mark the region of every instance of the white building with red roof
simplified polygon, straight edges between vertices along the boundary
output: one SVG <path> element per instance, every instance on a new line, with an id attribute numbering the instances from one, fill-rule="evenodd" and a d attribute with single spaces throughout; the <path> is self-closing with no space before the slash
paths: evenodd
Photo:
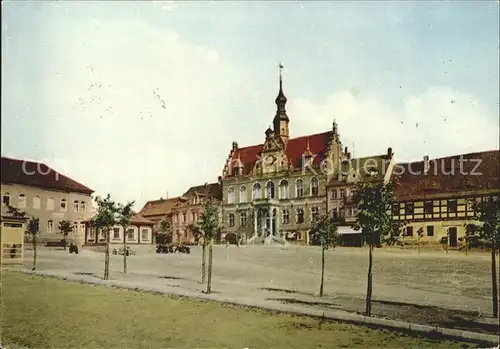
<path id="1" fill-rule="evenodd" d="M 69 237 L 68 241 L 80 245 L 84 243 L 85 237 L 85 220 L 92 216 L 92 195 L 94 191 L 86 186 L 42 163 L 33 161 L 16 159 L 1 156 L 1 186 L 2 198 L 1 211 L 2 215 L 7 214 L 8 206 L 12 206 L 26 213 L 26 217 L 38 217 L 40 221 L 40 242 L 59 241 L 63 238 L 58 232 L 58 224 L 63 220 L 73 222 L 73 232 Z"/>

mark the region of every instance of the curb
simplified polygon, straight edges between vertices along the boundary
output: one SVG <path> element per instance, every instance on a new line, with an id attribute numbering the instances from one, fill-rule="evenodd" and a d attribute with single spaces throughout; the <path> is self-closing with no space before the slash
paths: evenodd
<path id="1" fill-rule="evenodd" d="M 245 307 L 295 315 L 306 316 L 377 328 L 382 328 L 404 332 L 410 332 L 422 334 L 426 337 L 438 338 L 442 337 L 476 343 L 498 345 L 500 340 L 498 336 L 483 333 L 438 327 L 411 323 L 402 321 L 370 317 L 358 314 L 337 312 L 329 310 L 325 311 L 311 308 L 305 309 L 299 306 L 294 306 L 282 304 L 264 304 L 257 302 L 249 302 L 228 297 L 224 297 L 217 294 L 204 294 L 194 295 L 177 289 L 165 290 L 160 290 L 145 286 L 140 287 L 136 286 L 127 285 L 115 280 L 104 280 L 100 279 L 90 280 L 80 277 L 76 275 L 66 276 L 55 273 L 27 270 L 11 269 L 10 271 L 20 272 L 24 274 L 31 275 L 50 277 L 62 280 L 72 281 L 86 284 L 112 287 L 125 289 L 142 292 L 166 295 L 204 301 L 210 301 L 234 305 L 241 307 Z"/>

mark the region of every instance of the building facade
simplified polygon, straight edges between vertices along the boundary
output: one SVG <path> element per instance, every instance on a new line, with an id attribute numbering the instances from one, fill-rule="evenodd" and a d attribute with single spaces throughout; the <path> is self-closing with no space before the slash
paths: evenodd
<path id="1" fill-rule="evenodd" d="M 392 148 L 388 148 L 386 154 L 351 159 L 350 153 L 341 163 L 340 170 L 329 180 L 327 188 L 327 207 L 329 215 L 338 223 L 338 231 L 341 237 L 341 243 L 345 246 L 362 246 L 364 243 L 361 233 L 352 228 L 356 221 L 356 205 L 353 199 L 358 184 L 363 183 L 386 183 L 391 179 L 391 175 L 395 164 L 395 157 Z"/>
<path id="2" fill-rule="evenodd" d="M 220 211 L 220 205 L 222 196 L 221 183 L 206 183 L 206 184 L 189 188 L 179 199 L 177 203 L 172 209 L 172 239 L 173 243 L 193 243 L 195 239 L 188 227 L 191 224 L 196 224 L 203 212 L 205 202 L 209 198 L 211 198 Z"/>
<path id="3" fill-rule="evenodd" d="M 152 221 L 138 214 L 134 214 L 131 219 L 131 224 L 125 229 L 121 226 L 118 225 L 114 226 L 110 232 L 109 240 L 110 244 L 123 244 L 124 240 L 124 233 L 127 244 L 136 245 L 149 245 L 154 244 L 153 229 L 155 223 Z M 105 232 L 94 228 L 88 223 L 90 223 L 87 219 L 86 224 L 85 243 L 88 245 L 97 245 L 106 243 L 106 236 Z"/>
<path id="4" fill-rule="evenodd" d="M 40 242 L 44 243 L 48 241 L 59 241 L 63 238 L 58 231 L 58 225 L 62 220 L 73 222 L 74 229 L 68 240 L 81 246 L 85 240 L 85 226 L 84 221 L 90 218 L 92 214 L 91 207 L 93 190 L 74 180 L 61 174 L 44 164 L 30 161 L 1 157 L 1 189 L 2 195 L 1 214 L 4 215 L 7 211 L 9 205 L 17 208 L 21 211 L 26 213 L 26 217 L 38 217 L 40 221 Z"/>
<path id="5" fill-rule="evenodd" d="M 468 230 L 474 230 L 475 224 L 472 206 L 475 201 L 479 201 L 500 195 L 500 155 L 499 150 L 494 150 L 434 159 L 429 159 L 426 155 L 422 161 L 409 163 L 397 164 L 393 172 L 393 176 L 396 182 L 395 202 L 392 209 L 393 220 L 407 223 L 403 230 L 403 239 L 408 241 L 419 239 L 426 242 L 439 244 L 443 237 L 448 237 L 448 243 L 450 247 L 459 247 Z"/>
<path id="6" fill-rule="evenodd" d="M 156 243 L 156 235 L 159 231 L 160 227 L 160 223 L 162 219 L 168 216 L 172 216 L 172 211 L 176 205 L 180 202 L 180 197 L 174 197 L 165 199 L 161 198 L 157 200 L 148 201 L 144 206 L 139 212 L 138 214 L 145 218 L 154 223 L 153 228 L 153 239 Z"/>
<path id="7" fill-rule="evenodd" d="M 222 173 L 223 200 L 222 201 L 224 230 L 247 239 L 247 243 L 260 243 L 277 242 L 282 243 L 286 240 L 309 244 L 309 231 L 314 220 L 319 214 L 326 211 L 326 188 L 329 178 L 337 173 L 339 165 L 348 156 L 347 147 L 343 152 L 335 121 L 331 130 L 325 132 L 302 137 L 292 138 L 289 131 L 289 118 L 285 109 L 287 100 L 284 94 L 282 80 L 280 72 L 279 92 L 275 101 L 277 108 L 273 121 L 273 128 L 269 127 L 265 132 L 265 139 L 263 144 L 239 148 L 237 141 L 233 143 Z"/>

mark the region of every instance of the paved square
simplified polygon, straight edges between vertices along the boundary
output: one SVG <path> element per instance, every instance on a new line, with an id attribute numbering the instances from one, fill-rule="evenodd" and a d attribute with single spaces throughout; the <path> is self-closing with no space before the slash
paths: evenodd
<path id="1" fill-rule="evenodd" d="M 467 257 L 463 252 L 423 251 L 419 254 L 414 250 L 390 249 L 375 249 L 374 254 L 374 269 L 373 312 L 375 316 L 426 324 L 485 332 L 498 330 L 495 320 L 491 318 L 491 295 L 490 253 L 470 253 Z M 224 246 L 214 246 L 213 291 L 227 296 L 257 300 L 271 300 L 283 303 L 297 303 L 352 312 L 363 312 L 366 287 L 368 252 L 367 248 L 339 248 L 326 252 L 325 297 L 317 297 L 320 278 L 320 248 L 307 246 L 232 246 L 228 249 Z M 139 285 L 178 287 L 195 292 L 201 292 L 205 287 L 199 283 L 201 275 L 201 249 L 193 246 L 191 254 L 158 254 L 141 252 L 128 258 L 129 274 L 122 275 L 123 257 L 111 255 L 111 277 Z M 39 248 L 37 269 L 61 274 L 92 273 L 98 277 L 103 276 L 104 254 L 86 250 L 77 255 L 62 251 Z M 31 268 L 32 251 L 26 250 L 25 255 L 25 268 Z"/>

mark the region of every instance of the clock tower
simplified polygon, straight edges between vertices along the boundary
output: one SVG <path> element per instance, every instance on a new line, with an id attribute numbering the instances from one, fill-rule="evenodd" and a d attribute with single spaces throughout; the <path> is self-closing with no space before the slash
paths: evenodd
<path id="1" fill-rule="evenodd" d="M 285 147 L 289 138 L 289 119 L 287 115 L 285 106 L 287 101 L 283 91 L 282 74 L 283 65 L 280 62 L 279 67 L 279 91 L 278 95 L 275 100 L 277 107 L 276 115 L 273 120 L 273 126 L 275 135 L 280 137 Z"/>

